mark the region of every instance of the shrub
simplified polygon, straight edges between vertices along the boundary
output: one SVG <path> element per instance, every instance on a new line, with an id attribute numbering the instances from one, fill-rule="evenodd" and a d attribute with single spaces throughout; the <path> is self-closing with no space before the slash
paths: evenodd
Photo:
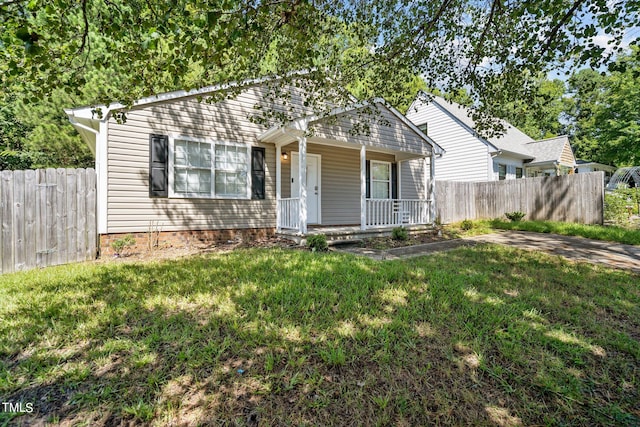
<path id="1" fill-rule="evenodd" d="M 132 235 L 129 234 L 119 239 L 114 240 L 111 244 L 111 248 L 112 248 L 116 256 L 125 256 L 128 249 L 129 248 L 135 245 L 135 240 Z"/>
<path id="2" fill-rule="evenodd" d="M 316 235 L 312 235 L 307 237 L 307 245 L 313 252 L 318 251 L 328 251 L 328 246 L 326 236 L 323 234 Z"/>
<path id="3" fill-rule="evenodd" d="M 392 230 L 392 239 L 400 241 L 404 241 L 408 239 L 408 233 L 407 229 L 401 226 L 397 227 Z"/>
<path id="4" fill-rule="evenodd" d="M 604 219 L 617 225 L 627 225 L 629 218 L 629 211 L 626 206 L 635 207 L 636 204 L 632 193 L 625 189 L 619 189 L 612 192 L 606 192 L 604 200 Z"/>
<path id="5" fill-rule="evenodd" d="M 525 216 L 525 212 L 515 211 L 513 212 L 509 212 L 505 213 L 505 215 L 510 221 L 514 222 L 518 222 L 522 220 Z"/>
<path id="6" fill-rule="evenodd" d="M 468 219 L 466 219 L 462 221 L 461 225 L 461 229 L 466 231 L 470 230 L 474 228 L 474 222 Z"/>

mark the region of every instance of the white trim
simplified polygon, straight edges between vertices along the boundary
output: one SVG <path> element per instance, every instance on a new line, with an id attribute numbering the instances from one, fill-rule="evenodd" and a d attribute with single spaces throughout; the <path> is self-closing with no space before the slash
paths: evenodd
<path id="1" fill-rule="evenodd" d="M 361 213 L 360 217 L 361 223 L 361 230 L 366 230 L 366 166 L 366 147 L 363 145 L 361 145 L 360 150 L 360 207 Z"/>
<path id="2" fill-rule="evenodd" d="M 179 199 L 200 199 L 223 200 L 250 200 L 252 184 L 251 179 L 251 149 L 252 145 L 242 143 L 206 138 L 194 137 L 175 134 L 171 134 L 169 137 L 168 179 L 169 185 L 168 197 Z M 210 165 L 211 187 L 209 195 L 204 195 L 200 193 L 176 193 L 174 189 L 175 143 L 176 140 L 205 143 L 210 145 Z M 247 182 L 245 194 L 237 196 L 229 195 L 217 196 L 215 189 L 215 149 L 217 145 L 232 146 L 246 148 L 247 152 L 247 160 L 246 164 Z"/>
<path id="3" fill-rule="evenodd" d="M 103 120 L 99 122 L 99 132 L 96 136 L 96 160 L 95 160 L 97 179 L 97 223 L 97 228 L 98 234 L 108 234 L 108 142 L 108 133 L 109 131 L 108 120 Z"/>
<path id="4" fill-rule="evenodd" d="M 276 145 L 276 224 L 278 232 L 281 228 L 280 207 L 281 193 L 281 171 L 282 167 L 281 160 L 281 145 Z"/>
<path id="5" fill-rule="evenodd" d="M 292 136 L 300 137 L 300 133 L 305 132 L 308 128 L 309 124 L 323 119 L 359 109 L 365 107 L 379 105 L 389 111 L 398 119 L 418 135 L 422 139 L 428 143 L 436 154 L 441 155 L 445 153 L 445 150 L 426 134 L 419 130 L 416 126 L 397 110 L 391 106 L 382 98 L 376 98 L 371 102 L 365 101 L 359 102 L 343 107 L 339 107 L 321 115 L 314 114 L 306 117 L 295 119 L 284 126 L 276 126 L 269 129 L 258 136 L 258 140 L 268 142 L 269 139 L 283 133 L 292 132 Z"/>
<path id="6" fill-rule="evenodd" d="M 376 160 L 370 160 L 370 177 L 371 199 L 380 200 L 392 199 L 392 171 L 391 162 Z M 374 180 L 373 175 L 373 170 L 374 164 L 382 164 L 387 165 L 389 173 L 389 177 L 388 192 L 389 196 L 387 198 L 379 199 L 373 197 L 373 184 Z M 379 182 L 385 182 L 382 180 L 375 180 Z"/>
<path id="7" fill-rule="evenodd" d="M 430 208 L 430 222 L 435 225 L 436 217 L 436 208 L 435 195 L 436 187 L 435 170 L 436 172 L 435 165 L 435 154 L 432 153 L 430 160 L 430 189 L 429 194 L 430 192 L 429 198 L 430 204 L 429 202 Z M 426 174 L 426 164 L 425 165 L 425 176 Z M 426 163 L 426 157 L 424 162 Z M 426 186 L 425 189 L 426 192 Z"/>
<path id="8" fill-rule="evenodd" d="M 306 137 L 298 137 L 298 146 L 299 150 L 298 155 L 298 176 L 299 208 L 299 232 L 303 235 L 307 233 L 307 181 L 306 177 L 307 167 L 307 162 L 306 158 L 307 154 L 307 142 Z"/>

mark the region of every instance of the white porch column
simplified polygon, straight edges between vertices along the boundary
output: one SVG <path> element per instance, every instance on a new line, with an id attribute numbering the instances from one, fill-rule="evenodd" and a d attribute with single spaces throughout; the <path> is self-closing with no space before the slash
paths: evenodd
<path id="1" fill-rule="evenodd" d="M 281 145 L 277 144 L 276 147 L 276 230 L 279 231 L 281 230 L 281 219 L 280 215 L 281 195 Z"/>
<path id="2" fill-rule="evenodd" d="M 360 149 L 360 183 L 361 199 L 360 203 L 361 213 L 361 230 L 366 230 L 366 149 L 363 144 Z"/>
<path id="3" fill-rule="evenodd" d="M 305 136 L 298 137 L 299 153 L 299 168 L 298 172 L 299 192 L 299 231 L 302 235 L 307 233 L 307 140 Z"/>
<path id="4" fill-rule="evenodd" d="M 435 155 L 433 151 L 432 151 L 430 159 L 430 188 L 429 192 L 430 208 L 429 218 L 431 223 L 435 223 L 436 217 L 435 194 L 435 184 L 436 186 L 435 177 Z M 425 160 L 426 163 L 426 157 Z"/>

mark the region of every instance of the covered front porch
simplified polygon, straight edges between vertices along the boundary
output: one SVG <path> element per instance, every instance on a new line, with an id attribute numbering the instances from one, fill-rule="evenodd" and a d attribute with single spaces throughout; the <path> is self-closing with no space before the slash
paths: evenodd
<path id="1" fill-rule="evenodd" d="M 278 232 L 284 235 L 301 237 L 316 233 L 340 233 L 344 235 L 383 232 L 398 226 L 412 227 L 434 223 L 434 157 L 437 151 L 425 140 L 426 136 L 409 123 L 405 123 L 385 110 L 393 124 L 383 131 L 373 132 L 367 136 L 348 134 L 339 123 L 325 129 L 317 125 L 313 131 L 309 131 L 310 119 L 293 122 L 290 126 L 275 128 L 262 135 L 261 141 L 275 143 L 276 222 Z"/>

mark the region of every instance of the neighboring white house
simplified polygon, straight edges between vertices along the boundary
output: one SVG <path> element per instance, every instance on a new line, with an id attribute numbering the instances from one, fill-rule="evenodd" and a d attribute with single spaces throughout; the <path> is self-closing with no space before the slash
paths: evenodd
<path id="1" fill-rule="evenodd" d="M 475 131 L 475 125 L 468 108 L 436 96 L 430 101 L 424 101 L 425 97 L 423 93 L 417 97 L 410 107 L 406 115 L 415 125 L 437 142 L 446 151 L 443 156 L 435 160 L 435 178 L 441 180 L 466 181 L 488 181 L 539 176 L 556 176 L 574 172 L 575 158 L 567 137 L 563 136 L 536 141 L 506 121 L 501 121 L 507 131 L 499 137 L 484 138 Z"/>
<path id="2" fill-rule="evenodd" d="M 576 162 L 576 173 L 585 173 L 599 171 L 603 171 L 605 175 L 605 183 L 608 183 L 612 175 L 615 173 L 616 169 L 615 167 L 595 162 L 593 162 L 581 159 L 577 159 Z"/>
<path id="3" fill-rule="evenodd" d="M 434 221 L 432 159 L 444 151 L 401 114 L 381 99 L 333 110 L 321 117 L 316 116 L 304 100 L 311 95 L 299 87 L 289 85 L 293 107 L 286 112 L 294 117 L 284 124 L 275 122 L 268 125 L 251 120 L 257 110 L 284 108 L 272 100 L 265 80 L 242 82 L 240 94 L 214 103 L 198 102 L 199 98 L 225 89 L 221 86 L 161 94 L 136 101 L 131 108 L 118 104 L 102 107 L 103 117 L 96 117 L 94 106 L 65 110 L 71 121 L 95 154 L 98 186 L 97 221 L 102 247 L 121 234 L 132 233 L 142 240 L 152 225 L 167 234 L 166 239 L 225 240 L 237 235 L 255 237 L 287 230 L 306 236 L 308 225 L 356 225 L 362 229 L 425 224 Z M 110 113 L 123 111 L 128 115 L 126 123 L 117 122 Z M 352 131 L 364 123 L 370 124 L 368 135 Z M 379 115 L 371 116 L 365 107 L 373 107 Z"/>

